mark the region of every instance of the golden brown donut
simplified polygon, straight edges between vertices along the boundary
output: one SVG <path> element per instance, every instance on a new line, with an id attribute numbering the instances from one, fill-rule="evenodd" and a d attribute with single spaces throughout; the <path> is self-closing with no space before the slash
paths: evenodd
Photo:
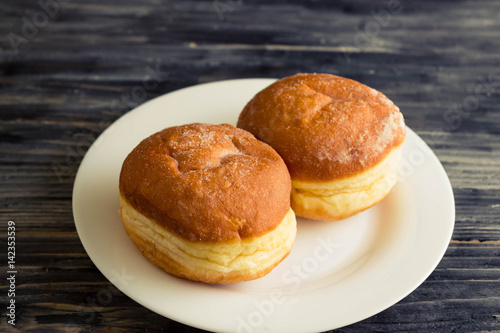
<path id="1" fill-rule="evenodd" d="M 324 220 L 338 220 L 351 216 L 376 204 L 386 196 L 396 181 L 396 173 L 402 145 L 405 138 L 405 130 L 404 119 L 397 106 L 383 94 L 367 86 L 353 80 L 329 74 L 297 74 L 277 81 L 261 91 L 249 101 L 239 116 L 237 126 L 252 133 L 259 139 L 271 145 L 283 158 L 290 172 L 292 180 L 291 206 L 298 216 Z"/>
<path id="2" fill-rule="evenodd" d="M 280 156 L 268 145 L 258 140 L 250 133 L 230 125 L 189 124 L 165 129 L 143 140 L 126 158 L 121 169 L 119 184 L 121 199 L 120 215 L 128 235 L 146 258 L 164 270 L 181 278 L 209 283 L 232 283 L 259 278 L 269 272 L 288 255 L 294 242 L 296 231 L 295 215 L 290 207 L 291 180 L 287 168 Z"/>

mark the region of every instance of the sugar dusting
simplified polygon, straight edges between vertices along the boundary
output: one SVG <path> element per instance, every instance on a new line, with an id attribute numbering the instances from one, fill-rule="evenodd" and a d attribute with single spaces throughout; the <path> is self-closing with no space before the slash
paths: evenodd
<path id="1" fill-rule="evenodd" d="M 378 152 L 382 152 L 395 138 L 396 133 L 397 133 L 396 129 L 403 123 L 403 118 L 400 112 L 397 112 L 392 113 L 381 121 L 382 130 L 379 134 L 374 144 L 373 148 Z"/>
<path id="2" fill-rule="evenodd" d="M 214 131 L 204 127 L 199 127 L 194 129 L 188 129 L 184 131 L 179 135 L 172 137 L 168 142 L 170 154 L 178 163 L 178 168 L 180 172 L 186 172 L 194 170 L 209 169 L 219 166 L 231 156 L 243 154 L 234 144 L 234 135 L 229 134 L 221 131 Z"/>
<path id="3" fill-rule="evenodd" d="M 355 161 L 359 162 L 361 165 L 365 165 L 373 156 L 371 155 L 381 153 L 394 141 L 401 130 L 405 126 L 403 117 L 399 110 L 390 100 L 380 93 L 375 91 L 379 99 L 379 105 L 390 107 L 393 111 L 380 120 L 376 120 L 372 125 L 368 121 L 367 114 L 362 111 L 373 107 L 377 107 L 376 104 L 372 106 L 367 101 L 359 99 L 335 101 L 328 107 L 332 110 L 325 110 L 325 112 L 334 112 L 335 126 L 336 128 L 329 137 L 317 136 L 311 137 L 312 145 L 315 150 L 314 156 L 320 164 L 324 161 L 335 162 L 342 165 L 347 165 Z M 319 128 L 328 128 L 333 125 L 331 116 L 326 115 L 324 118 L 318 118 L 314 120 L 314 124 Z M 369 130 L 368 127 L 364 128 L 361 123 L 367 121 L 364 126 L 374 126 L 373 130 Z M 351 111 L 359 109 L 359 113 Z M 338 128 L 336 124 L 342 124 Z"/>

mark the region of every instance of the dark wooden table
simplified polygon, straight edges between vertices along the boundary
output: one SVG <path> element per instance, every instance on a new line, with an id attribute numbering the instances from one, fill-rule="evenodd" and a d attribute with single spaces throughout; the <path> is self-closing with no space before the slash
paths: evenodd
<path id="1" fill-rule="evenodd" d="M 15 0 L 0 3 L 0 238 L 2 263 L 0 331 L 4 332 L 201 332 L 156 314 L 119 292 L 97 269 L 87 255 L 76 232 L 72 214 L 72 187 L 79 164 L 89 146 L 105 128 L 120 116 L 145 101 L 177 89 L 200 83 L 234 78 L 281 77 L 300 72 L 325 72 L 353 78 L 383 92 L 401 108 L 407 124 L 429 144 L 444 166 L 452 183 L 456 204 L 456 225 L 448 250 L 437 268 L 421 286 L 394 306 L 366 320 L 340 329 L 335 332 L 500 332 L 500 1 L 328 1 L 324 0 L 260 1 L 229 0 L 201 1 L 111 0 Z M 7 261 L 8 221 L 15 222 L 15 324 L 8 325 L 9 282 Z"/>

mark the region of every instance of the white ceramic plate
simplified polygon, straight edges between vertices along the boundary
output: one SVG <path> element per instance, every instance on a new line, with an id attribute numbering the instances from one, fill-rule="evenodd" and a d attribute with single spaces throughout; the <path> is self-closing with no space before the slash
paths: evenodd
<path id="1" fill-rule="evenodd" d="M 118 178 L 122 162 L 130 151 L 145 137 L 166 127 L 194 122 L 223 123 L 235 124 L 240 111 L 253 95 L 274 81 L 269 79 L 242 79 L 203 84 L 173 92 L 149 101 L 126 114 L 105 130 L 88 151 L 77 173 L 73 194 L 73 213 L 78 234 L 88 254 L 100 271 L 120 290 L 139 303 L 157 313 L 188 325 L 217 332 L 314 332 L 328 330 L 351 324 L 376 314 L 402 299 L 420 285 L 432 272 L 444 254 L 452 234 L 455 210 L 452 189 L 443 167 L 430 149 L 412 130 L 408 129 L 403 152 L 403 162 L 397 185 L 383 201 L 371 209 L 346 220 L 333 223 L 298 220 L 298 233 L 292 253 L 268 275 L 258 280 L 225 286 L 219 285 L 213 286 L 181 280 L 161 271 L 144 258 L 126 235 L 118 214 L 119 204 Z"/>

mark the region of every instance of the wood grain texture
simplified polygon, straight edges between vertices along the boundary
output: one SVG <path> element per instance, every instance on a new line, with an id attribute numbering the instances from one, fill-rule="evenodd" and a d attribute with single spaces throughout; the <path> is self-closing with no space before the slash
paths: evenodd
<path id="1" fill-rule="evenodd" d="M 225 11 L 217 11 L 213 1 L 105 0 L 81 0 L 59 1 L 49 14 L 36 0 L 19 0 L 0 3 L 0 178 L 1 254 L 6 250 L 6 221 L 13 220 L 16 224 L 18 322 L 15 328 L 7 324 L 4 297 L 8 288 L 4 279 L 0 282 L 1 304 L 0 330 L 7 332 L 202 332 L 153 313 L 121 293 L 103 277 L 86 254 L 75 231 L 71 203 L 73 181 L 80 162 L 90 145 L 107 126 L 137 105 L 162 94 L 198 83 L 245 77 L 281 77 L 299 72 L 325 72 L 353 78 L 385 93 L 401 108 L 407 124 L 429 144 L 445 168 L 452 184 L 456 203 L 456 227 L 448 250 L 437 268 L 421 286 L 394 306 L 364 321 L 336 330 L 342 332 L 500 332 L 500 35 L 500 3 L 496 1 L 326 1 L 322 0 L 262 1 L 218 1 L 227 5 Z M 26 22 L 37 22 L 35 29 L 29 30 Z M 110 296 L 98 302 L 97 295 Z M 137 90 L 146 83 L 151 89 Z"/>

